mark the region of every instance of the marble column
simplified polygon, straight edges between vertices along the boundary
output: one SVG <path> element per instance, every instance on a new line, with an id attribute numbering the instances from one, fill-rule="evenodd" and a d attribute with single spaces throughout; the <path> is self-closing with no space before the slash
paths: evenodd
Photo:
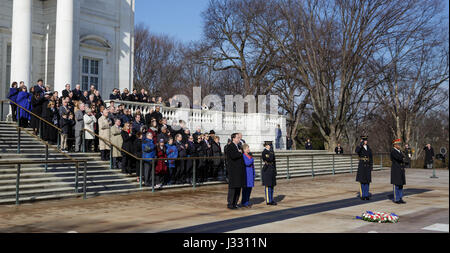
<path id="1" fill-rule="evenodd" d="M 11 55 L 11 82 L 15 81 L 17 82 L 24 81 L 25 85 L 29 88 L 33 86 L 31 78 L 32 56 L 32 5 L 33 0 L 14 0 L 13 3 L 12 28 Z"/>
<path id="2" fill-rule="evenodd" d="M 58 0 L 57 3 L 56 26 L 55 39 L 55 69 L 54 90 L 60 92 L 64 89 L 66 84 L 70 84 L 74 88 L 75 84 L 73 82 L 75 79 L 75 75 L 73 66 L 78 56 L 75 52 L 78 52 L 79 39 L 76 35 L 77 33 L 75 25 L 79 10 L 78 7 L 77 0 Z"/>

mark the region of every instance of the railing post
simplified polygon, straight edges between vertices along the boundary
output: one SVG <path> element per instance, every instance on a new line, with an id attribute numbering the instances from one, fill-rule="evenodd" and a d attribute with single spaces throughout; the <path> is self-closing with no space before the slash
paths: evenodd
<path id="1" fill-rule="evenodd" d="M 18 139 L 17 150 L 17 154 L 20 154 L 20 150 L 21 138 L 21 129 L 22 128 L 18 127 Z"/>
<path id="2" fill-rule="evenodd" d="M 42 139 L 43 139 L 42 128 L 42 121 L 43 120 L 39 119 L 39 135 L 38 136 Z"/>
<path id="3" fill-rule="evenodd" d="M 4 110 L 3 106 L 4 108 L 4 103 L 5 102 L 1 101 L 1 106 L 0 111 L 1 109 L 0 115 L 1 113 L 0 120 L 1 121 L 3 121 L 3 116 Z"/>
<path id="4" fill-rule="evenodd" d="M 142 188 L 142 174 L 143 160 L 140 160 L 139 163 L 139 167 L 140 165 L 139 170 L 139 186 L 141 190 Z"/>
<path id="5" fill-rule="evenodd" d="M 152 159 L 152 169 L 151 173 L 152 179 L 152 192 L 154 192 L 154 185 L 155 169 L 155 161 L 156 160 Z"/>
<path id="6" fill-rule="evenodd" d="M 290 162 L 289 164 L 290 158 L 289 156 L 285 157 L 287 158 L 287 179 L 290 179 L 289 168 Z"/>
<path id="7" fill-rule="evenodd" d="M 17 164 L 17 168 L 16 185 L 16 205 L 19 205 L 20 201 L 19 203 L 19 195 L 20 179 L 20 173 L 21 165 L 19 164 Z"/>
<path id="8" fill-rule="evenodd" d="M 112 156 L 113 152 L 113 147 L 114 146 L 110 145 L 110 153 L 109 151 L 110 157 L 110 170 L 114 169 L 113 168 L 113 154 Z"/>
<path id="9" fill-rule="evenodd" d="M 84 161 L 84 177 L 83 192 L 84 196 L 83 194 L 83 199 L 86 199 L 86 189 L 87 173 L 87 161 Z"/>
<path id="10" fill-rule="evenodd" d="M 192 178 L 193 187 L 195 190 L 196 184 L 196 159 L 193 159 L 193 180 Z"/>
<path id="11" fill-rule="evenodd" d="M 350 157 L 351 163 L 351 173 L 353 173 L 353 156 L 351 153 Z"/>
<path id="12" fill-rule="evenodd" d="M 312 176 L 314 179 L 314 155 L 312 155 L 311 158 L 312 172 Z"/>
<path id="13" fill-rule="evenodd" d="M 383 169 L 383 155 L 381 152 L 380 157 L 381 155 L 380 160 L 380 169 Z"/>
<path id="14" fill-rule="evenodd" d="M 333 154 L 332 157 L 332 174 L 335 175 L 335 154 Z"/>
<path id="15" fill-rule="evenodd" d="M 74 192 L 77 193 L 78 193 L 79 176 L 79 162 L 76 163 L 75 180 L 75 188 Z"/>
<path id="16" fill-rule="evenodd" d="M 57 134 L 57 149 L 60 150 L 61 150 L 60 147 L 61 146 L 60 143 L 61 145 L 60 141 L 60 137 L 61 133 L 59 131 Z"/>
<path id="17" fill-rule="evenodd" d="M 49 153 L 48 146 L 46 143 L 45 159 L 45 163 L 46 161 L 45 166 L 45 172 L 49 171 L 48 170 L 48 157 Z"/>

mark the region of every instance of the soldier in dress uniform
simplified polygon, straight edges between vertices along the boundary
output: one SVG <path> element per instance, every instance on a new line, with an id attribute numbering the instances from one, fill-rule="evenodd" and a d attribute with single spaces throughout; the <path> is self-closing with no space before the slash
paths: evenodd
<path id="1" fill-rule="evenodd" d="M 401 139 L 397 139 L 393 141 L 393 147 L 391 151 L 390 157 L 392 162 L 391 169 L 391 184 L 393 184 L 394 200 L 393 198 L 394 203 L 398 204 L 402 204 L 407 203 L 402 199 L 403 195 L 403 187 L 406 183 L 405 174 L 405 167 L 406 157 L 400 149 Z"/>
<path id="2" fill-rule="evenodd" d="M 361 200 L 369 200 L 369 186 L 371 182 L 371 174 L 373 167 L 373 161 L 372 152 L 369 146 L 367 145 L 368 141 L 368 136 L 361 136 L 360 144 L 356 148 L 355 153 L 357 153 L 359 157 L 358 171 L 357 172 L 356 181 L 360 182 L 360 196 Z"/>
<path id="3" fill-rule="evenodd" d="M 275 157 L 273 149 L 271 145 L 271 142 L 266 141 L 264 144 L 265 149 L 262 153 L 262 159 L 264 163 L 264 165 L 262 169 L 262 183 L 265 187 L 265 194 L 266 204 L 269 205 L 277 205 L 277 204 L 273 199 L 273 194 L 274 186 L 276 186 L 276 177 L 277 173 L 276 170 Z"/>

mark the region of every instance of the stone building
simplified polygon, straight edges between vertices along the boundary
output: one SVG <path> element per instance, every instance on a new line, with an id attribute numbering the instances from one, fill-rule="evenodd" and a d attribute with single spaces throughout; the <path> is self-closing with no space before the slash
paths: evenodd
<path id="1" fill-rule="evenodd" d="M 45 85 L 49 85 L 52 89 L 61 92 L 68 82 L 74 89 L 75 84 L 81 84 L 83 89 L 87 89 L 91 85 L 95 85 L 102 94 L 109 94 L 114 86 L 121 89 L 132 87 L 133 75 L 134 17 L 135 0 L 0 0 L 0 99 L 6 99 L 12 81 L 24 81 L 27 87 L 33 86 L 38 79 L 43 79 Z"/>

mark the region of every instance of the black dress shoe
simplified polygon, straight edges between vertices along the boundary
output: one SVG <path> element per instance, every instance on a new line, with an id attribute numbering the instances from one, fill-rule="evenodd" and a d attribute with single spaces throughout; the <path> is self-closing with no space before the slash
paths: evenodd
<path id="1" fill-rule="evenodd" d="M 268 203 L 268 205 L 277 205 L 277 203 L 275 202 L 270 202 L 272 203 Z"/>
<path id="2" fill-rule="evenodd" d="M 233 210 L 238 208 L 235 206 L 227 206 L 228 209 Z"/>
<path id="3" fill-rule="evenodd" d="M 400 204 L 406 204 L 406 202 L 401 199 L 399 201 Z"/>
<path id="4" fill-rule="evenodd" d="M 365 200 L 370 200 L 370 198 L 368 197 L 366 197 Z"/>
<path id="5" fill-rule="evenodd" d="M 401 203 L 400 201 L 394 201 L 394 203 L 398 204 L 402 204 Z"/>

